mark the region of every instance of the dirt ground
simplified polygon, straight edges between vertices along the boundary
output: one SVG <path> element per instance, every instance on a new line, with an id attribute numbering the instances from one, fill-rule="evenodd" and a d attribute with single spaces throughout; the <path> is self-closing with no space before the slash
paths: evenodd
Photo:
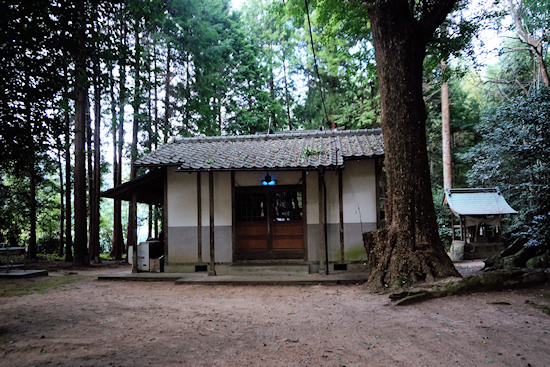
<path id="1" fill-rule="evenodd" d="M 0 366 L 306 366 L 481 366 L 490 364 L 500 366 L 550 366 L 550 317 L 525 301 L 548 306 L 550 284 L 529 289 L 458 296 L 432 300 L 417 305 L 397 307 L 390 303 L 388 295 L 372 294 L 361 285 L 347 286 L 233 286 L 176 285 L 171 282 L 120 282 L 98 281 L 97 274 L 120 271 L 125 265 L 76 270 L 50 269 L 50 277 L 75 277 L 76 281 L 45 293 L 0 298 Z M 16 280 L 0 280 L 0 290 L 9 282 L 25 287 L 47 280 L 43 278 Z"/>

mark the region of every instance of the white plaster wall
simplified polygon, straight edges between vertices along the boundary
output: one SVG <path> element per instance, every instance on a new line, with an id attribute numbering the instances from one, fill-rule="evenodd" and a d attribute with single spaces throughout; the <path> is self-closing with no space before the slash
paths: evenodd
<path id="1" fill-rule="evenodd" d="M 355 160 L 346 162 L 346 166 L 342 173 L 343 187 L 344 243 L 344 261 L 353 261 L 364 260 L 366 256 L 362 241 L 362 233 L 376 228 L 376 212 L 377 208 L 375 167 L 374 160 Z M 326 171 L 324 176 L 327 193 L 327 247 L 330 261 L 338 262 L 341 257 L 339 226 L 339 216 L 340 212 L 338 192 L 338 176 L 336 171 Z M 310 171 L 306 179 L 307 201 L 308 243 L 308 261 L 318 261 L 319 251 L 319 226 L 318 171 Z"/>
<path id="2" fill-rule="evenodd" d="M 232 204 L 231 181 L 231 176 L 230 172 L 214 172 L 214 226 L 221 226 L 232 225 Z M 209 172 L 201 172 L 201 203 L 202 227 L 208 227 L 210 222 L 209 193 Z M 197 215 L 195 211 L 195 217 Z"/>
<path id="3" fill-rule="evenodd" d="M 330 224 L 335 223 L 339 223 L 339 207 L 338 184 L 338 173 L 335 171 L 326 171 L 324 176 L 327 194 L 326 199 L 327 203 L 327 223 Z"/>
<path id="4" fill-rule="evenodd" d="M 276 181 L 276 185 L 297 185 L 301 184 L 302 176 L 302 171 L 241 171 L 235 173 L 235 187 L 244 186 L 261 186 L 261 183 L 264 179 L 267 173 Z"/>
<path id="5" fill-rule="evenodd" d="M 214 172 L 214 227 L 223 226 L 232 226 L 232 201 L 231 178 L 231 172 Z M 203 186 L 204 191 L 208 191 L 208 185 Z M 206 222 L 207 226 L 210 222 Z"/>
<path id="6" fill-rule="evenodd" d="M 356 161 L 348 161 L 342 174 L 343 184 L 343 201 L 344 223 L 368 223 L 372 222 L 376 223 L 376 181 L 374 160 L 358 160 Z M 336 171 L 325 171 L 325 181 L 327 193 L 327 224 L 335 224 L 339 223 L 338 175 Z M 318 171 L 309 171 L 306 179 L 307 201 L 307 214 L 308 224 L 319 224 L 318 192 Z"/>
<path id="7" fill-rule="evenodd" d="M 344 218 L 344 223 L 376 223 L 376 219 L 377 210 L 375 163 L 372 158 L 367 160 L 363 160 L 347 161 L 343 174 L 343 196 Z"/>
<path id="8" fill-rule="evenodd" d="M 210 223 L 209 200 L 209 174 L 205 172 L 197 173 L 175 172 L 177 167 L 169 167 L 167 175 L 167 184 L 168 188 L 167 197 L 169 257 L 169 262 L 180 263 L 196 262 L 198 258 L 197 239 L 198 222 L 197 217 L 198 213 L 197 204 L 197 175 L 201 174 L 201 197 L 202 235 L 202 261 L 208 261 L 210 257 L 209 228 Z M 214 222 L 216 234 L 215 243 L 215 260 L 222 262 L 230 262 L 232 253 L 231 242 L 232 208 L 231 183 L 231 174 L 227 172 L 214 172 Z"/>
<path id="9" fill-rule="evenodd" d="M 203 228 L 209 226 L 209 176 L 208 172 L 200 172 L 201 182 L 201 214 L 202 226 Z M 204 250 L 203 253 L 204 255 Z"/>
<path id="10" fill-rule="evenodd" d="M 306 202 L 307 220 L 307 224 L 319 224 L 319 209 L 318 186 L 318 171 L 308 171 L 306 174 Z"/>
<path id="11" fill-rule="evenodd" d="M 167 171 L 167 198 L 168 222 L 168 227 L 197 226 L 197 204 L 196 195 L 197 191 L 196 184 L 196 173 L 191 173 L 175 172 L 176 167 L 169 167 Z"/>
<path id="12" fill-rule="evenodd" d="M 215 262 L 232 262 L 232 238 L 231 234 L 232 218 L 232 203 L 231 176 L 231 172 L 214 172 L 213 176 L 214 182 L 214 216 L 215 238 Z M 202 242 L 201 246 L 202 252 L 202 260 L 208 262 L 210 258 L 210 215 L 209 192 L 209 172 L 201 172 L 201 205 L 202 227 Z"/>

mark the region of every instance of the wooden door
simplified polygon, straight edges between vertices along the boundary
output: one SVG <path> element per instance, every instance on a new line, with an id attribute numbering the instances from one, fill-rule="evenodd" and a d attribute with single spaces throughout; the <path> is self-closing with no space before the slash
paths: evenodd
<path id="1" fill-rule="evenodd" d="M 301 259 L 304 255 L 303 233 L 302 190 L 302 186 L 282 186 L 280 187 L 267 187 L 235 188 L 235 197 L 236 239 L 236 254 L 237 260 L 286 259 Z"/>

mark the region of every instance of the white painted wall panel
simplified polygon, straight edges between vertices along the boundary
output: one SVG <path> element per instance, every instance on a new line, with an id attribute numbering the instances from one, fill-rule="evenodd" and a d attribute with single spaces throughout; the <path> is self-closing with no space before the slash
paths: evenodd
<path id="1" fill-rule="evenodd" d="M 231 172 L 214 172 L 214 227 L 223 226 L 232 226 L 232 201 L 231 178 Z M 208 185 L 202 187 L 208 192 Z M 202 225 L 209 225 L 209 220 Z"/>
<path id="2" fill-rule="evenodd" d="M 306 196 L 307 224 L 319 224 L 319 212 L 318 189 L 318 171 L 308 171 L 306 177 Z"/>
<path id="3" fill-rule="evenodd" d="M 376 202 L 377 204 L 376 191 L 375 160 L 358 160 L 356 161 L 347 161 L 345 169 L 343 173 L 343 185 L 344 219 L 344 223 L 376 223 Z"/>
<path id="4" fill-rule="evenodd" d="M 167 184 L 168 188 L 167 197 L 168 221 L 168 227 L 193 226 L 197 226 L 197 212 L 196 189 L 196 173 L 190 173 L 175 172 L 176 167 L 169 167 L 167 171 Z"/>
<path id="5" fill-rule="evenodd" d="M 327 197 L 326 196 L 327 212 L 327 224 L 335 223 L 339 223 L 339 208 L 338 185 L 338 177 L 336 171 L 326 171 L 324 179 L 325 181 Z"/>

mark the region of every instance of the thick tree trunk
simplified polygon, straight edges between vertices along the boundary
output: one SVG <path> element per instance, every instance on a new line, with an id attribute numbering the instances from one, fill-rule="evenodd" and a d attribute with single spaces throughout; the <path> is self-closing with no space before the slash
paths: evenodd
<path id="1" fill-rule="evenodd" d="M 65 244 L 65 262 L 73 262 L 72 223 L 72 209 L 71 198 L 72 194 L 71 177 L 71 157 L 70 153 L 71 141 L 70 131 L 71 129 L 68 111 L 66 111 L 65 114 L 65 186 L 66 184 L 65 193 L 65 217 L 66 219 L 65 224 L 66 228 L 65 231 L 66 235 Z"/>
<path id="2" fill-rule="evenodd" d="M 64 233 L 65 229 L 65 220 L 64 197 L 64 186 L 63 167 L 61 158 L 62 154 L 61 148 L 59 148 L 58 153 L 58 163 L 59 177 L 60 187 L 59 191 L 60 195 L 60 236 L 59 241 L 58 256 L 62 258 L 64 251 L 65 237 Z M 59 144 L 61 145 L 61 141 Z"/>
<path id="3" fill-rule="evenodd" d="M 89 262 L 93 261 L 95 254 L 95 234 L 93 230 L 95 218 L 94 217 L 94 204 L 96 200 L 95 195 L 93 161 L 93 145 L 92 138 L 93 134 L 91 124 L 91 118 L 89 108 L 86 114 L 86 142 L 88 186 L 88 215 L 89 219 L 88 224 L 88 232 L 89 236 L 88 241 L 88 250 Z"/>
<path id="4" fill-rule="evenodd" d="M 393 0 L 372 7 L 369 11 L 380 89 L 382 115 L 381 120 L 385 149 L 385 164 L 388 186 L 386 216 L 387 225 L 385 229 L 365 234 L 364 239 L 372 271 L 367 284 L 371 289 L 399 288 L 422 280 L 432 280 L 438 277 L 459 275 L 445 252 L 439 237 L 432 197 L 425 128 L 426 114 L 422 91 L 423 62 L 427 40 L 421 35 L 426 31 L 410 12 L 407 1 Z"/>
<path id="5" fill-rule="evenodd" d="M 75 106 L 76 111 L 75 122 L 75 156 L 74 179 L 74 196 L 75 218 L 75 232 L 74 255 L 73 263 L 76 265 L 89 265 L 87 253 L 87 216 L 86 193 L 86 162 L 85 143 L 87 92 L 84 86 L 77 87 L 77 94 Z"/>
<path id="6" fill-rule="evenodd" d="M 149 57 L 147 59 L 146 66 L 149 84 L 148 97 L 147 101 L 148 109 L 147 125 L 148 139 L 147 143 L 148 153 L 152 152 L 153 142 L 155 139 L 153 129 L 153 125 L 154 125 L 152 117 L 153 115 L 153 92 L 151 86 L 155 87 L 155 93 L 156 91 L 155 79 L 154 77 L 150 62 Z M 153 224 L 154 219 L 153 214 L 153 205 L 149 204 L 148 221 L 148 238 L 152 238 Z"/>
<path id="7" fill-rule="evenodd" d="M 452 164 L 452 155 L 451 136 L 450 119 L 449 96 L 449 82 L 444 82 L 441 89 L 442 129 L 442 150 L 443 172 L 443 185 L 445 189 L 453 187 Z"/>
<path id="8" fill-rule="evenodd" d="M 134 163 L 137 158 L 138 153 L 137 146 L 138 142 L 139 118 L 139 112 L 141 104 L 140 77 L 140 68 L 141 62 L 139 26 L 136 20 L 135 31 L 135 38 L 136 50 L 134 70 L 134 83 L 135 81 L 133 104 L 133 125 L 132 134 L 130 172 L 130 179 L 132 180 L 137 177 L 137 171 Z M 128 247 L 132 246 L 133 248 L 134 259 L 133 264 L 133 272 L 137 272 L 137 206 L 137 202 L 134 197 L 129 203 L 128 224 L 128 239 L 127 243 Z"/>
<path id="9" fill-rule="evenodd" d="M 90 198 L 93 198 L 90 203 L 91 211 L 91 215 L 90 236 L 92 237 L 90 240 L 90 248 L 93 248 L 93 256 L 92 260 L 96 263 L 100 263 L 100 255 L 101 251 L 99 234 L 100 230 L 100 197 L 101 175 L 100 141 L 101 111 L 101 93 L 99 85 L 99 80 L 96 80 L 96 84 L 94 94 L 94 119 L 93 160 L 93 196 L 91 193 Z M 99 79 L 99 66 L 96 71 L 98 77 Z"/>
<path id="10" fill-rule="evenodd" d="M 285 56 L 283 59 L 283 74 L 284 78 L 285 98 L 286 110 L 288 122 L 288 129 L 291 130 L 293 129 L 291 116 L 290 109 L 290 96 L 288 82 L 288 77 L 286 67 L 286 56 L 283 52 L 284 57 Z"/>
<path id="11" fill-rule="evenodd" d="M 153 83 L 152 83 L 154 90 L 154 119 L 152 129 L 153 133 L 152 140 L 152 147 L 155 151 L 157 148 L 157 144 L 159 140 L 159 130 L 158 123 L 159 119 L 158 114 L 159 107 L 158 106 L 159 102 L 158 97 L 157 80 L 157 58 L 156 47 L 153 46 L 153 64 L 154 62 L 153 69 Z"/>
<path id="12" fill-rule="evenodd" d="M 163 133 L 163 143 L 166 144 L 170 135 L 170 126 L 171 108 L 170 97 L 172 92 L 171 87 L 171 81 L 172 77 L 171 72 L 171 45 L 169 41 L 167 44 L 166 66 L 165 85 L 165 97 L 164 104 L 165 112 L 164 110 Z"/>
<path id="13" fill-rule="evenodd" d="M 116 105 L 114 92 L 113 88 L 114 84 L 114 79 L 112 82 L 111 93 L 112 107 L 111 105 L 112 115 L 113 155 L 113 177 L 114 187 L 120 186 L 122 178 L 122 157 L 124 129 L 124 111 L 126 103 L 126 70 L 125 57 L 120 58 L 119 73 L 119 85 L 118 108 L 118 117 L 116 114 Z M 111 255 L 115 260 L 121 260 L 124 246 L 124 242 L 122 224 L 122 203 L 120 199 L 114 199 L 113 227 L 113 235 Z M 120 37 L 123 49 L 125 47 L 126 31 L 123 23 L 121 30 Z"/>
<path id="14" fill-rule="evenodd" d="M 84 53 L 86 42 L 86 31 L 85 26 L 86 12 L 84 4 L 82 3 L 78 5 L 77 33 L 75 37 L 77 41 L 75 59 L 75 156 L 74 179 L 74 198 L 75 220 L 75 232 L 74 255 L 73 263 L 76 265 L 89 265 L 87 250 L 87 222 L 86 189 L 86 155 L 85 150 L 86 114 L 88 102 L 87 84 L 86 57 Z"/>
<path id="15" fill-rule="evenodd" d="M 34 163 L 34 156 L 29 167 L 30 171 L 29 178 L 29 214 L 30 228 L 28 250 L 28 255 L 27 253 L 29 259 L 35 259 L 37 255 L 37 212 L 36 189 L 36 182 L 37 182 L 35 161 Z"/>

